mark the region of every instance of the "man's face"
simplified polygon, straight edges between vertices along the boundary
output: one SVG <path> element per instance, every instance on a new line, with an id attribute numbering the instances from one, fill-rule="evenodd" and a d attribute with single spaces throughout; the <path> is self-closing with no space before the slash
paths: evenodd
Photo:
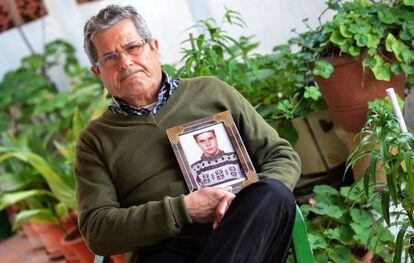
<path id="1" fill-rule="evenodd" d="M 108 67 L 101 65 L 97 67 L 93 66 L 91 69 L 101 80 L 108 91 L 112 96 L 119 98 L 131 105 L 139 107 L 144 105 L 136 105 L 137 99 L 144 100 L 156 97 L 162 78 L 160 61 L 158 55 L 158 43 L 156 39 L 149 43 L 153 46 L 153 50 L 148 43 L 140 47 L 139 55 L 131 56 L 123 52 L 122 48 L 132 43 L 143 39 L 138 33 L 134 23 L 128 18 L 117 23 L 112 27 L 104 31 L 98 33 L 93 37 L 92 41 L 97 51 L 98 59 L 109 53 L 116 52 L 119 57 L 119 62 L 112 66 Z"/>
<path id="2" fill-rule="evenodd" d="M 196 138 L 196 142 L 203 152 L 204 156 L 212 156 L 216 155 L 219 151 L 218 146 L 217 139 L 214 133 L 210 131 L 211 132 L 207 132 L 199 134 Z"/>

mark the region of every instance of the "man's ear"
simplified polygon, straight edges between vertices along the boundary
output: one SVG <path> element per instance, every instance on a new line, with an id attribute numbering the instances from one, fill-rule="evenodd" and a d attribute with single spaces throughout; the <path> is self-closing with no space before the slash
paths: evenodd
<path id="1" fill-rule="evenodd" d="M 101 72 L 98 66 L 94 65 L 90 67 L 90 69 L 92 72 L 92 73 L 98 77 L 100 77 L 100 74 Z"/>
<path id="2" fill-rule="evenodd" d="M 157 39 L 153 39 L 150 43 L 149 41 L 149 44 L 152 50 L 155 50 L 158 54 L 158 41 Z"/>

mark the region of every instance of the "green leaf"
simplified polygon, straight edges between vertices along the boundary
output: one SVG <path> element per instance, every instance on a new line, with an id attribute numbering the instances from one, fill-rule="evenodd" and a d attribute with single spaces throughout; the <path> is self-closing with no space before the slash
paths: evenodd
<path id="1" fill-rule="evenodd" d="M 341 243 L 346 245 L 347 244 L 351 243 L 353 239 L 353 232 L 352 228 L 348 225 L 342 225 L 333 229 L 326 229 L 324 232 L 325 236 L 331 239 L 340 241 Z"/>
<path id="2" fill-rule="evenodd" d="M 310 98 L 315 101 L 316 101 L 320 99 L 322 95 L 318 88 L 312 85 L 313 86 L 305 87 L 304 98 Z"/>
<path id="3" fill-rule="evenodd" d="M 375 48 L 372 48 L 368 49 L 367 53 L 371 56 L 374 56 L 376 53 L 376 49 Z"/>
<path id="4" fill-rule="evenodd" d="M 392 48 L 395 44 L 396 43 L 396 39 L 393 34 L 389 33 L 386 38 L 385 45 L 386 43 L 386 49 L 388 52 L 392 52 L 393 50 L 393 48 Z"/>
<path id="5" fill-rule="evenodd" d="M 354 46 L 350 46 L 348 50 L 348 52 L 351 56 L 355 57 L 359 55 L 360 55 L 361 49 L 358 47 Z"/>
<path id="6" fill-rule="evenodd" d="M 397 75 L 402 73 L 402 69 L 398 63 L 392 63 L 391 66 L 391 70 L 394 74 L 398 74 Z"/>
<path id="7" fill-rule="evenodd" d="M 317 233 L 310 233 L 309 231 L 308 235 L 309 241 L 312 248 L 312 249 L 316 249 L 320 248 L 321 249 L 325 249 L 328 245 L 324 237 L 320 234 L 316 232 Z"/>
<path id="8" fill-rule="evenodd" d="M 410 6 L 414 6 L 414 0 L 405 0 L 403 1 L 405 5 Z"/>
<path id="9" fill-rule="evenodd" d="M 341 263 L 345 263 L 352 262 L 353 257 L 352 254 L 351 250 L 348 247 L 344 246 L 336 246 L 333 248 L 328 249 L 328 257 L 334 262 Z"/>
<path id="10" fill-rule="evenodd" d="M 354 36 L 354 38 L 356 41 L 357 46 L 362 47 L 363 47 L 367 46 L 368 40 L 367 36 L 362 34 L 358 34 Z"/>
<path id="11" fill-rule="evenodd" d="M 334 188 L 328 185 L 316 185 L 313 190 L 314 193 L 318 195 L 325 196 L 338 196 L 339 192 Z"/>
<path id="12" fill-rule="evenodd" d="M 376 55 L 374 56 L 375 62 L 375 63 L 374 67 L 371 68 L 377 80 L 390 81 L 391 73 L 390 64 L 388 63 L 384 63 L 384 62 L 381 56 Z"/>
<path id="13" fill-rule="evenodd" d="M 389 211 L 390 201 L 390 196 L 389 191 L 382 191 L 381 196 L 381 207 L 384 219 L 386 222 L 389 227 L 390 225 L 390 215 Z"/>
<path id="14" fill-rule="evenodd" d="M 372 214 L 371 214 L 367 211 L 361 209 L 351 208 L 350 210 L 350 214 L 354 222 L 356 222 L 363 227 L 369 228 L 374 222 Z"/>
<path id="15" fill-rule="evenodd" d="M 29 210 L 23 210 L 19 212 L 16 216 L 15 221 L 13 225 L 13 230 L 15 230 L 21 226 L 25 221 L 30 220 L 36 222 L 42 223 L 46 223 L 59 224 L 59 220 L 57 218 L 52 212 L 51 210 L 47 209 L 33 209 Z"/>
<path id="16" fill-rule="evenodd" d="M 367 41 L 366 46 L 371 49 L 376 49 L 381 40 L 381 36 L 377 35 L 369 34 L 367 34 Z"/>
<path id="17" fill-rule="evenodd" d="M 339 46 L 340 46 L 344 45 L 347 41 L 347 37 L 346 39 L 340 32 L 336 31 L 335 32 L 334 31 L 330 37 L 330 41 L 335 44 Z"/>
<path id="18" fill-rule="evenodd" d="M 364 245 L 366 244 L 369 238 L 370 232 L 370 228 L 359 224 L 358 222 L 355 222 L 350 224 L 351 227 L 354 231 L 355 232 L 354 236 L 354 240 L 355 240 L 361 244 Z"/>
<path id="19" fill-rule="evenodd" d="M 286 119 L 290 119 L 294 118 L 294 115 L 292 111 L 293 110 L 293 106 L 292 102 L 286 99 L 283 100 L 278 102 L 277 107 L 278 110 L 282 112 L 282 113 Z"/>
<path id="20" fill-rule="evenodd" d="M 28 198 L 36 196 L 47 195 L 53 197 L 55 196 L 49 191 L 45 190 L 39 190 L 33 189 L 35 190 L 18 191 L 20 192 L 8 193 L 2 194 L 0 197 L 0 210 L 2 210 L 12 205 L 27 199 Z"/>
<path id="21" fill-rule="evenodd" d="M 313 74 L 316 75 L 318 75 L 326 79 L 327 79 L 330 77 L 334 70 L 334 68 L 328 61 L 324 60 L 319 60 L 315 62 L 315 66 L 313 70 Z"/>
<path id="22" fill-rule="evenodd" d="M 59 203 L 55 206 L 55 211 L 58 216 L 63 216 L 68 214 L 69 213 L 69 209 L 66 205 L 66 204 L 61 202 Z"/>
<path id="23" fill-rule="evenodd" d="M 339 27 L 339 28 L 341 35 L 347 38 L 351 38 L 352 36 L 352 32 L 349 31 L 349 28 L 347 24 L 343 23 L 344 24 L 340 24 Z"/>
<path id="24" fill-rule="evenodd" d="M 12 158 L 16 158 L 31 165 L 34 168 L 44 177 L 48 184 L 52 192 L 57 199 L 67 204 L 68 207 L 73 210 L 76 210 L 75 190 L 66 184 L 63 180 L 61 176 L 52 169 L 45 159 L 38 155 L 33 153 L 20 151 L 10 151 L 10 152 L 0 155 L 0 163 L 8 159 Z"/>
<path id="25" fill-rule="evenodd" d="M 177 70 L 174 66 L 167 64 L 163 64 L 162 67 L 163 70 L 167 72 L 168 75 L 172 78 L 177 78 Z"/>
<path id="26" fill-rule="evenodd" d="M 351 187 L 341 187 L 340 190 L 340 195 L 348 200 L 355 202 L 359 201 L 360 197 L 361 198 L 360 196 L 355 189 L 351 191 Z"/>
<path id="27" fill-rule="evenodd" d="M 378 11 L 378 17 L 381 21 L 382 22 L 386 24 L 392 24 L 396 22 L 398 18 L 397 17 L 390 9 L 389 9 L 382 11 Z"/>
<path id="28" fill-rule="evenodd" d="M 397 235 L 395 247 L 395 250 L 393 262 L 401 262 L 401 257 L 404 246 L 404 237 L 406 232 L 409 225 L 408 223 L 404 223 L 402 227 L 400 229 Z"/>
<path id="29" fill-rule="evenodd" d="M 391 33 L 387 35 L 386 42 L 386 47 L 387 51 L 392 52 L 394 53 L 398 61 L 408 63 L 412 62 L 414 59 L 414 52 L 405 44 L 400 40 L 397 40 Z"/>
<path id="30" fill-rule="evenodd" d="M 319 203 L 315 206 L 317 207 L 313 207 L 309 210 L 316 214 L 321 215 L 325 215 L 332 218 L 337 219 L 341 218 L 344 214 L 344 213 L 338 206 L 325 204 L 326 203 Z"/>

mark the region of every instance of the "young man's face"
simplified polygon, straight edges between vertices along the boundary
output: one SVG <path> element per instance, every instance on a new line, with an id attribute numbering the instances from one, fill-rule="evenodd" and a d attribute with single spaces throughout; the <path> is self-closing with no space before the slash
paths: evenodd
<path id="1" fill-rule="evenodd" d="M 217 139 L 214 133 L 210 131 L 211 132 L 208 132 L 202 133 L 197 136 L 196 141 L 198 145 L 201 149 L 202 150 L 204 155 L 207 156 L 213 156 L 219 153 Z"/>

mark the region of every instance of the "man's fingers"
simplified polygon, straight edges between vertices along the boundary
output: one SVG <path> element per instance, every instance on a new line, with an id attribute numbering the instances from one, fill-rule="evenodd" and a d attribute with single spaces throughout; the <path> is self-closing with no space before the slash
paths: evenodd
<path id="1" fill-rule="evenodd" d="M 222 198 L 216 209 L 216 215 L 213 226 L 213 229 L 215 229 L 221 221 L 228 209 L 231 203 L 235 196 L 233 195 L 226 195 L 226 196 Z"/>
<path id="2" fill-rule="evenodd" d="M 213 230 L 214 230 L 218 227 L 219 223 L 217 220 L 217 217 L 214 221 L 213 226 Z"/>
<path id="3" fill-rule="evenodd" d="M 232 191 L 232 187 L 230 186 L 228 186 L 224 188 L 225 190 L 231 192 Z"/>

